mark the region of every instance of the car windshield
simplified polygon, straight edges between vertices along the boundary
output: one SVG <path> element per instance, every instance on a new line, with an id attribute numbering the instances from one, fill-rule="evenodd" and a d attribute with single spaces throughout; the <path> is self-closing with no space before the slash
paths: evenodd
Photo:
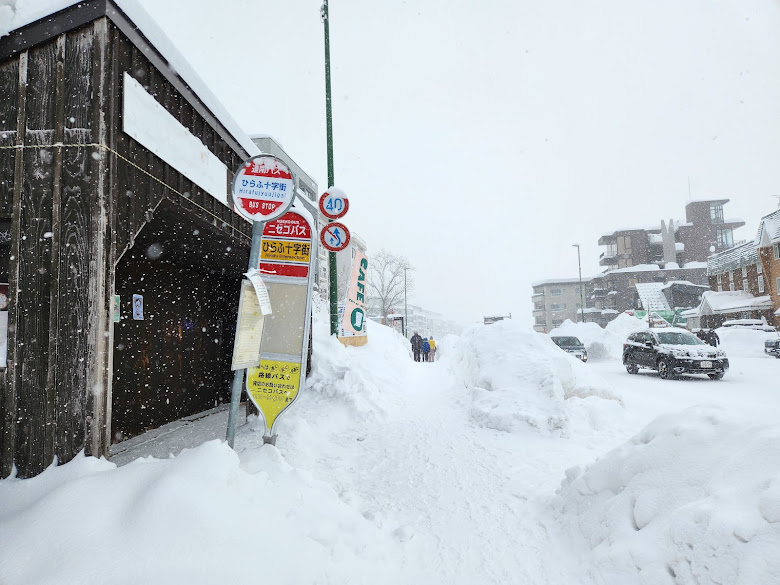
<path id="1" fill-rule="evenodd" d="M 692 334 L 683 332 L 663 332 L 661 333 L 656 333 L 658 339 L 661 344 L 672 345 L 705 345 L 702 341 Z"/>
<path id="2" fill-rule="evenodd" d="M 580 346 L 582 345 L 578 338 L 574 337 L 556 337 L 552 339 L 557 345 L 562 346 Z"/>

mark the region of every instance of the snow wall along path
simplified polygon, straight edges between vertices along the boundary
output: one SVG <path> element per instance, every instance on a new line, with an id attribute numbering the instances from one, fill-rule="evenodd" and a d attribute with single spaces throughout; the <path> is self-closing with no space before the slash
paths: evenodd
<path id="1" fill-rule="evenodd" d="M 606 381 L 578 360 L 560 349 L 545 335 L 534 332 L 511 320 L 506 320 L 487 326 L 479 326 L 467 331 L 459 338 L 447 337 L 442 342 L 442 360 L 456 378 L 460 380 L 471 394 L 470 414 L 477 423 L 485 427 L 509 432 L 530 427 L 545 435 L 569 436 L 571 405 L 567 404 L 568 399 L 610 400 L 622 405 L 622 400 Z M 604 405 L 594 406 L 602 409 Z"/>

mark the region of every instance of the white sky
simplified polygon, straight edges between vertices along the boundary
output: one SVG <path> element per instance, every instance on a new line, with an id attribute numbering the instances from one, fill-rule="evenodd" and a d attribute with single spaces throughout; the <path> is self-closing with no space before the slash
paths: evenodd
<path id="1" fill-rule="evenodd" d="M 350 211 L 343 221 L 376 251 L 382 248 L 407 256 L 417 268 L 414 301 L 453 318 L 472 323 L 485 314 L 506 313 L 531 322 L 530 282 L 546 278 L 577 276 L 576 241 L 582 244 L 583 275 L 598 273 L 598 236 L 617 228 L 660 224 L 660 219 L 683 219 L 689 181 L 693 198 L 730 198 L 725 215 L 744 219 L 748 225 L 735 233 L 736 240 L 753 238 L 759 217 L 776 209 L 780 182 L 780 0 L 568 0 L 398 1 L 332 0 L 330 14 L 336 184 L 350 196 Z M 165 0 L 140 0 L 247 132 L 271 134 L 325 190 L 327 179 L 325 130 L 323 30 L 319 0 Z"/>

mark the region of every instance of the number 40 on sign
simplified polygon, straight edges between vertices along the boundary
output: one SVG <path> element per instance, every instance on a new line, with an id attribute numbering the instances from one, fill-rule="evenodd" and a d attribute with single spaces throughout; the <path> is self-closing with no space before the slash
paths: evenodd
<path id="1" fill-rule="evenodd" d="M 338 219 L 346 215 L 349 208 L 349 200 L 344 192 L 336 187 L 331 187 L 321 196 L 319 204 L 320 210 L 323 215 L 331 220 Z"/>

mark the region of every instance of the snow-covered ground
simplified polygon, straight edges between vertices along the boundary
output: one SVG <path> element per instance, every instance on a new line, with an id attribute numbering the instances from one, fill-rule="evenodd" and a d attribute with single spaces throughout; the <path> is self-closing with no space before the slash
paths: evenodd
<path id="1" fill-rule="evenodd" d="M 587 333 L 570 324 L 566 332 L 603 344 L 603 357 L 583 365 L 545 338 L 508 320 L 440 340 L 440 361 L 414 364 L 406 341 L 389 329 L 372 324 L 368 346 L 348 349 L 327 336 L 325 318 L 315 324 L 313 373 L 302 399 L 279 422 L 277 447 L 262 446 L 262 431 L 254 418 L 238 430 L 235 453 L 223 442 L 225 409 L 176 423 L 117 447 L 113 462 L 82 457 L 30 479 L 0 480 L 0 584 L 92 583 L 268 583 L 627 584 L 780 584 L 780 424 L 775 419 L 780 403 L 780 360 L 763 355 L 764 333 L 741 331 L 720 333 L 732 367 L 722 382 L 700 377 L 663 381 L 652 371 L 629 376 L 617 357 L 630 322 L 617 323 L 613 331 Z"/>

